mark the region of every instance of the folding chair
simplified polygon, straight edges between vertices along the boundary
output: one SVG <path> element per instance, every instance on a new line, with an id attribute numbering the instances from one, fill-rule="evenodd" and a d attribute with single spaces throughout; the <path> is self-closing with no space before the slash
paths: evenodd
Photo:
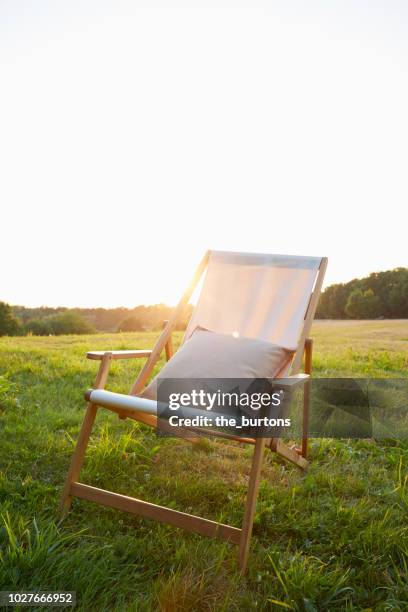
<path id="1" fill-rule="evenodd" d="M 239 442 L 253 444 L 254 448 L 242 529 L 80 483 L 78 479 L 92 428 L 98 408 L 105 407 L 118 414 L 120 418 L 131 418 L 154 427 L 157 425 L 157 416 L 148 413 L 149 400 L 139 397 L 164 349 L 168 361 L 173 355 L 172 334 L 200 278 L 205 275 L 200 295 L 187 328 L 183 342 L 199 327 L 223 334 L 233 334 L 270 341 L 293 352 L 291 361 L 283 376 L 293 379 L 302 378 L 307 379 L 312 370 L 312 340 L 308 338 L 318 301 L 327 264 L 327 258 L 208 251 L 201 261 L 192 280 L 152 350 L 110 351 L 88 352 L 87 358 L 101 361 L 94 387 L 87 395 L 88 402 L 86 412 L 63 491 L 61 503 L 63 517 L 68 513 L 74 496 L 169 524 L 203 535 L 223 539 L 239 546 L 238 565 L 242 573 L 246 569 L 260 479 L 260 474 L 265 446 L 302 469 L 308 469 L 307 450 L 309 402 L 309 383 L 305 381 L 303 397 L 303 426 L 301 447 L 288 446 L 279 438 L 243 438 L 227 435 Z M 129 358 L 147 358 L 128 396 L 104 391 L 111 360 Z M 300 374 L 303 358 L 305 374 Z"/>

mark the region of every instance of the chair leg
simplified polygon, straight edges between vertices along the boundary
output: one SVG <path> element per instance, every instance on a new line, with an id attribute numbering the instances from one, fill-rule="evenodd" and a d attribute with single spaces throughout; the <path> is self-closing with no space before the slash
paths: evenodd
<path id="1" fill-rule="evenodd" d="M 308 453 L 309 419 L 310 397 L 310 382 L 309 380 L 305 382 L 303 396 L 303 417 L 302 434 L 301 455 L 306 460 Z M 312 372 L 312 361 L 313 339 L 308 338 L 305 343 L 305 373 L 310 375 Z"/>
<path id="2" fill-rule="evenodd" d="M 64 519 L 70 510 L 72 499 L 70 495 L 71 484 L 77 480 L 82 466 L 87 446 L 94 422 L 97 410 L 97 407 L 89 402 L 85 415 L 75 449 L 71 461 L 70 467 L 68 472 L 60 502 L 61 514 L 61 518 Z M 94 388 L 104 388 L 108 375 L 111 358 L 111 354 L 106 353 L 102 359 L 94 385 Z"/>
<path id="3" fill-rule="evenodd" d="M 90 435 L 91 433 L 97 410 L 96 406 L 92 404 L 88 404 L 87 410 L 84 419 L 74 453 L 71 460 L 71 463 L 65 483 L 61 499 L 61 518 L 64 519 L 70 510 L 72 499 L 70 495 L 70 489 L 73 482 L 77 481 L 83 462 Z"/>
<path id="4" fill-rule="evenodd" d="M 245 572 L 247 564 L 251 537 L 258 493 L 260 480 L 260 476 L 266 439 L 264 438 L 259 438 L 256 440 L 250 475 L 248 491 L 246 503 L 243 523 L 240 540 L 238 558 L 238 566 L 241 573 Z"/>
<path id="5" fill-rule="evenodd" d="M 172 338 L 172 337 L 171 333 L 165 345 L 166 362 L 170 360 L 174 353 Z M 168 323 L 168 320 L 164 320 L 166 321 L 163 321 L 163 328 L 164 330 Z"/>

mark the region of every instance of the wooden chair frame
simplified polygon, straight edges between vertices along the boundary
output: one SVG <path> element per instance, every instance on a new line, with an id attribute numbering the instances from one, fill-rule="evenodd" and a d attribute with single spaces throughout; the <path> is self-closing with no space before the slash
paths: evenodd
<path id="1" fill-rule="evenodd" d="M 78 479 L 97 412 L 98 406 L 89 402 L 87 408 L 65 483 L 61 500 L 62 517 L 67 516 L 74 496 L 107 506 L 173 525 L 180 528 L 203 535 L 222 539 L 239 546 L 238 566 L 242 574 L 246 569 L 260 480 L 261 469 L 265 447 L 304 470 L 308 468 L 307 453 L 308 441 L 309 391 L 309 381 L 304 382 L 303 409 L 303 427 L 301 447 L 289 447 L 279 438 L 270 439 L 262 438 L 257 439 L 223 436 L 244 443 L 254 444 L 254 448 L 243 520 L 242 529 L 147 502 L 80 483 Z M 164 329 L 152 350 L 115 351 L 97 351 L 88 353 L 87 358 L 101 361 L 93 388 L 101 389 L 105 388 L 111 360 L 148 357 L 129 394 L 136 395 L 142 391 L 164 348 L 167 360 L 173 356 L 172 333 L 199 280 L 207 266 L 210 252 L 207 252 L 198 267 L 190 285 L 183 295 L 170 320 L 166 322 Z M 304 372 L 310 376 L 312 369 L 312 340 L 308 337 L 315 313 L 327 264 L 327 258 L 322 258 L 314 286 L 310 298 L 299 343 L 292 362 L 291 374 L 299 374 L 304 358 Z M 130 418 L 154 427 L 158 424 L 156 416 L 119 408 L 109 408 L 122 419 Z M 198 439 L 189 437 L 190 442 Z"/>

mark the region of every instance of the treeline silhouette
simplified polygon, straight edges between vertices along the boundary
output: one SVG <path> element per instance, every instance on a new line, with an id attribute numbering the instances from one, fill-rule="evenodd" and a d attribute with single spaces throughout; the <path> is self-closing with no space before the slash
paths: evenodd
<path id="1" fill-rule="evenodd" d="M 9 306 L 3 303 L 5 314 L 7 311 L 7 321 L 3 330 L 0 321 L 0 335 L 20 335 L 28 333 L 35 335 L 56 335 L 74 333 L 80 333 L 130 331 L 148 331 L 161 329 L 164 320 L 169 319 L 175 308 L 163 304 L 149 305 L 151 306 L 140 305 L 132 309 L 120 307 L 111 309 L 99 308 L 79 308 L 71 309 L 64 307 L 53 308 L 49 307 L 30 308 L 22 306 Z M 192 306 L 188 305 L 180 322 L 177 329 L 185 329 L 192 312 Z"/>
<path id="2" fill-rule="evenodd" d="M 321 295 L 317 309 L 316 318 L 325 319 L 364 319 L 387 318 L 408 318 L 408 268 L 401 267 L 392 270 L 373 273 L 363 279 L 356 279 L 344 284 L 334 284 L 326 288 Z"/>

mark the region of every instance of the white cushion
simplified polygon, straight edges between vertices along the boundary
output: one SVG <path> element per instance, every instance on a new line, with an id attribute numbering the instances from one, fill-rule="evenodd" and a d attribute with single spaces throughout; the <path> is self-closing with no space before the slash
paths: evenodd
<path id="1" fill-rule="evenodd" d="M 156 377 L 141 394 L 142 398 L 157 399 L 157 378 L 212 379 L 241 379 L 272 378 L 278 375 L 289 362 L 293 353 L 277 345 L 265 341 L 243 337 L 239 338 L 228 335 L 197 329 L 191 337 L 175 354 Z"/>

